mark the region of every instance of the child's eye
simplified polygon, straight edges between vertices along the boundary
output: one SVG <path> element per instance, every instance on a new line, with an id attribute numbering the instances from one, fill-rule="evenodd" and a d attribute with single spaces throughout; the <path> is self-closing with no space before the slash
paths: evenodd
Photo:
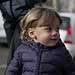
<path id="1" fill-rule="evenodd" d="M 49 32 L 52 30 L 49 26 L 48 28 L 45 28 L 46 31 Z"/>
<path id="2" fill-rule="evenodd" d="M 59 32 L 59 27 L 58 28 L 57 26 L 56 31 Z"/>

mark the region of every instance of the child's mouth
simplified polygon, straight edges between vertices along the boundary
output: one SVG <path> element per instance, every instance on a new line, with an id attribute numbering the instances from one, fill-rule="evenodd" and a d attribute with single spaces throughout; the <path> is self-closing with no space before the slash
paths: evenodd
<path id="1" fill-rule="evenodd" d="M 57 41 L 59 39 L 54 38 L 56 39 L 50 39 L 53 41 Z"/>

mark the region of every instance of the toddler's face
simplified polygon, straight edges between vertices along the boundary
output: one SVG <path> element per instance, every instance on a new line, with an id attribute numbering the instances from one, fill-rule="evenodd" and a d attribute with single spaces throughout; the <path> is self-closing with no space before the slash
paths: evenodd
<path id="1" fill-rule="evenodd" d="M 60 36 L 59 33 L 60 22 L 58 18 L 56 17 L 54 17 L 54 18 L 50 20 L 50 18 L 49 17 L 45 17 L 44 19 L 44 16 L 41 20 L 40 18 L 40 21 L 37 23 L 40 24 L 40 25 L 41 27 L 36 27 L 34 33 L 34 34 L 36 38 L 37 39 L 34 39 L 35 42 L 39 42 L 47 46 L 52 46 L 56 45 L 56 44 L 58 41 Z M 45 25 L 43 26 L 41 26 L 41 25 Z"/>

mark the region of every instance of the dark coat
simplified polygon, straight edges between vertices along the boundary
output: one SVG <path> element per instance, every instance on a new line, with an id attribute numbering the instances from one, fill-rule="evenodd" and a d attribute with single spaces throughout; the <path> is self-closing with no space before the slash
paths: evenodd
<path id="1" fill-rule="evenodd" d="M 56 45 L 57 46 L 51 47 L 47 47 L 39 43 L 29 42 L 23 41 L 22 43 L 17 49 L 14 55 L 13 59 L 9 65 L 6 72 L 6 75 L 75 75 L 75 66 L 69 53 L 66 49 L 65 47 L 61 42 Z"/>

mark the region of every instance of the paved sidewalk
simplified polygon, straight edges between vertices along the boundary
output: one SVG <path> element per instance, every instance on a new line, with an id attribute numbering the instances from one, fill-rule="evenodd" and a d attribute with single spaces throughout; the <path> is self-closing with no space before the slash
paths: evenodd
<path id="1" fill-rule="evenodd" d="M 4 75 L 4 73 L 6 66 L 8 56 L 9 52 L 9 48 L 7 46 L 3 45 L 0 44 L 0 75 Z"/>
<path id="2" fill-rule="evenodd" d="M 0 75 L 4 75 L 5 69 L 6 69 L 6 65 L 4 64 L 5 65 L 0 65 Z"/>

